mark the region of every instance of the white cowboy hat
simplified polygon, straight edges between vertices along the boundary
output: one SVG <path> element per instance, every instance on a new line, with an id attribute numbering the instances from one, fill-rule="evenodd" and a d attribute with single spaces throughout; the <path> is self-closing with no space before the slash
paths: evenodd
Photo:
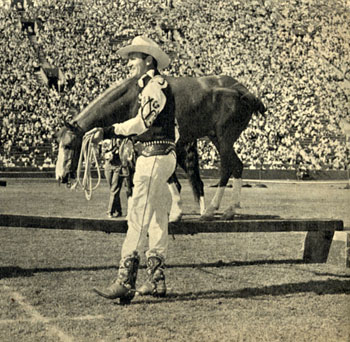
<path id="1" fill-rule="evenodd" d="M 140 52 L 151 56 L 157 60 L 158 66 L 159 69 L 163 69 L 167 67 L 170 63 L 170 59 L 168 55 L 164 52 L 162 50 L 157 43 L 156 43 L 151 39 L 146 37 L 138 36 L 133 39 L 131 44 L 118 50 L 117 53 L 124 58 L 128 58 L 128 55 L 133 52 Z"/>

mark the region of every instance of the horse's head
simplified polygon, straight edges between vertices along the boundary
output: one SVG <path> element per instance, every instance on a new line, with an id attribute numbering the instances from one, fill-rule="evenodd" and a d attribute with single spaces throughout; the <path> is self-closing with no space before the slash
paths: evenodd
<path id="1" fill-rule="evenodd" d="M 63 183 L 68 183 L 70 178 L 75 178 L 76 171 L 78 165 L 83 136 L 83 134 L 94 127 L 106 127 L 118 122 L 122 122 L 137 114 L 138 96 L 137 79 L 131 78 L 114 84 L 106 90 L 89 104 L 84 110 L 77 115 L 71 123 L 65 122 L 64 126 L 57 135 L 59 145 L 58 158 L 56 164 L 56 179 Z"/>
<path id="2" fill-rule="evenodd" d="M 56 164 L 56 179 L 61 183 L 65 184 L 69 184 L 70 179 L 75 177 L 82 143 L 83 133 L 79 127 L 75 124 L 65 122 L 63 127 L 57 135 L 57 137 L 59 144 L 58 152 L 58 156 Z"/>

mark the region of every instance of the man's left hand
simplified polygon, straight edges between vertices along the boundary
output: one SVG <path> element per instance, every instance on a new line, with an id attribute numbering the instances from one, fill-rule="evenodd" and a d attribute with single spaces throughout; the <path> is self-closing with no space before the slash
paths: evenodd
<path id="1" fill-rule="evenodd" d="M 85 133 L 85 136 L 93 136 L 92 138 L 92 142 L 96 144 L 97 144 L 103 140 L 104 135 L 103 128 L 99 127 L 96 127 Z"/>

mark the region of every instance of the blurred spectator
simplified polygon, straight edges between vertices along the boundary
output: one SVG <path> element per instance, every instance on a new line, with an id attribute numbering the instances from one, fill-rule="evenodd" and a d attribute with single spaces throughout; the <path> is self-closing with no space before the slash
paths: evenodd
<path id="1" fill-rule="evenodd" d="M 107 181 L 109 188 L 109 196 L 107 214 L 108 218 L 114 218 L 122 216 L 122 211 L 120 195 L 124 179 L 122 173 L 122 165 L 119 154 L 119 150 L 122 139 L 114 138 L 112 139 L 106 139 L 102 141 L 102 153 L 104 157 L 104 169 L 105 177 Z"/>

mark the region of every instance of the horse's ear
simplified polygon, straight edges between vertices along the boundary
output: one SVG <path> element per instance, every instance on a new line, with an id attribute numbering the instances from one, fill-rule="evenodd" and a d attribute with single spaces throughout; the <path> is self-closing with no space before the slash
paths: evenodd
<path id="1" fill-rule="evenodd" d="M 69 124 L 65 116 L 63 119 L 63 125 L 68 128 L 68 124 Z"/>
<path id="2" fill-rule="evenodd" d="M 59 139 L 61 135 L 61 130 L 57 131 L 59 132 L 55 132 L 53 136 L 54 136 L 55 140 L 59 140 Z"/>
<path id="3" fill-rule="evenodd" d="M 58 131 L 54 133 L 54 138 L 57 139 L 55 140 L 59 142 L 62 137 L 64 131 L 64 127 L 62 127 L 62 128 L 58 130 Z"/>

